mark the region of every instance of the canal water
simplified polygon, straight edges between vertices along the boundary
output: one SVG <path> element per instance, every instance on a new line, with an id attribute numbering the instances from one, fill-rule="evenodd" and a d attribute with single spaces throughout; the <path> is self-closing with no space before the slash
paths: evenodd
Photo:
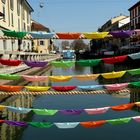
<path id="1" fill-rule="evenodd" d="M 54 126 L 48 129 L 42 128 L 36 128 L 29 126 L 17 134 L 14 134 L 20 137 L 11 137 L 10 133 L 6 136 L 7 130 L 3 128 L 5 131 L 5 137 L 1 140 L 86 140 L 103 140 L 101 139 L 110 140 L 126 140 L 124 139 L 130 140 L 134 140 L 139 139 L 139 135 L 140 123 L 132 121 L 127 124 L 113 126 L 113 125 L 106 124 L 100 127 L 92 128 L 84 128 L 80 125 L 73 129 L 59 129 Z M 93 95 L 48 95 L 38 96 L 34 99 L 32 104 L 33 108 L 37 108 L 60 109 L 76 109 L 95 108 L 116 105 L 123 104 L 131 102 L 129 96 L 123 97 L 125 96 L 118 96 L 106 94 L 97 94 Z M 28 121 L 41 122 L 71 122 L 90 121 L 103 120 L 119 118 L 135 116 L 140 115 L 140 113 L 136 111 L 132 110 L 122 111 L 118 112 L 110 109 L 107 113 L 102 114 L 98 115 L 89 115 L 85 113 L 78 115 L 70 116 L 72 115 L 63 115 L 58 113 L 53 116 L 39 116 L 34 114 L 30 116 Z M 111 64 L 110 66 L 106 65 L 103 69 L 102 66 L 96 70 L 96 68 L 84 67 L 75 66 L 74 68 L 70 69 L 52 68 L 49 73 L 44 73 L 44 75 L 49 75 L 47 74 L 56 75 L 78 75 L 83 74 L 98 73 L 103 71 L 108 72 L 115 68 Z M 100 83 L 101 84 L 105 83 L 120 82 L 119 79 L 108 81 L 102 79 L 95 81 L 79 81 L 75 79 L 70 80 L 72 81 L 61 83 L 47 83 L 49 82 L 38 83 L 38 85 L 44 85 L 42 86 L 48 85 L 92 85 Z M 118 65 L 117 70 L 121 69 L 126 69 L 125 65 L 120 67 Z M 123 82 L 130 80 L 132 78 L 124 77 Z M 18 129 L 12 126 L 11 129 Z M 1 127 L 6 127 L 5 125 Z"/>

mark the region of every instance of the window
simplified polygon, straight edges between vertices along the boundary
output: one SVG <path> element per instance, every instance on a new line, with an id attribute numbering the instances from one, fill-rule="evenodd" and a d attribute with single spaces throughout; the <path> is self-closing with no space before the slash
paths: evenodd
<path id="1" fill-rule="evenodd" d="M 13 52 L 14 50 L 14 48 L 15 40 L 11 40 L 12 50 Z"/>
<path id="2" fill-rule="evenodd" d="M 26 31 L 26 25 L 24 21 L 23 26 L 23 30 Z"/>
<path id="3" fill-rule="evenodd" d="M 5 5 L 6 0 L 1 0 Z"/>
<path id="4" fill-rule="evenodd" d="M 18 31 L 20 31 L 20 19 L 18 19 Z"/>
<path id="5" fill-rule="evenodd" d="M 12 11 L 14 9 L 14 5 L 13 1 L 15 0 L 10 0 L 10 7 Z"/>
<path id="6" fill-rule="evenodd" d="M 22 12 L 23 16 L 23 20 L 25 20 L 25 11 L 23 10 Z"/>
<path id="7" fill-rule="evenodd" d="M 138 15 L 140 15 L 140 5 L 138 8 Z"/>
<path id="8" fill-rule="evenodd" d="M 11 25 L 14 26 L 14 18 L 13 20 L 14 16 L 13 18 L 13 11 L 11 14 Z"/>
<path id="9" fill-rule="evenodd" d="M 45 42 L 44 41 L 40 41 L 40 45 L 44 46 L 45 44 Z"/>
<path id="10" fill-rule="evenodd" d="M 7 50 L 7 44 L 6 40 L 3 40 L 3 46 L 4 50 Z"/>
<path id="11" fill-rule="evenodd" d="M 27 11 L 27 22 L 29 25 L 29 13 Z"/>
<path id="12" fill-rule="evenodd" d="M 30 31 L 30 26 L 27 26 L 27 31 Z"/>
<path id="13" fill-rule="evenodd" d="M 26 46 L 26 42 L 24 40 L 23 42 L 23 48 L 27 47 Z"/>
<path id="14" fill-rule="evenodd" d="M 5 22 L 5 6 L 3 6 L 3 15 L 4 13 L 3 19 Z"/>
<path id="15" fill-rule="evenodd" d="M 17 14 L 19 17 L 20 13 L 20 2 L 21 1 L 17 0 Z"/>

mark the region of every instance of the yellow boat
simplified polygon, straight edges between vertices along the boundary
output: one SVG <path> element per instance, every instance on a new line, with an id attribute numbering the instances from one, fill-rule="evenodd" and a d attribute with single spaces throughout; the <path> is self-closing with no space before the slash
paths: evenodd
<path id="1" fill-rule="evenodd" d="M 108 34 L 110 32 L 84 32 L 83 34 L 86 39 L 101 39 L 105 38 Z"/>
<path id="2" fill-rule="evenodd" d="M 36 86 L 26 86 L 24 87 L 30 91 L 35 92 L 42 92 L 47 91 L 51 88 L 50 87 L 46 87 Z"/>
<path id="3" fill-rule="evenodd" d="M 72 79 L 72 76 L 49 76 L 49 79 L 54 82 L 64 82 L 68 81 Z"/>
<path id="4" fill-rule="evenodd" d="M 85 75 L 75 75 L 74 77 L 78 80 L 82 81 L 91 80 L 96 80 L 100 74 L 89 74 Z"/>
<path id="5" fill-rule="evenodd" d="M 127 71 L 121 71 L 117 72 L 105 73 L 101 74 L 105 79 L 109 79 L 118 78 L 122 77 L 126 72 Z"/>

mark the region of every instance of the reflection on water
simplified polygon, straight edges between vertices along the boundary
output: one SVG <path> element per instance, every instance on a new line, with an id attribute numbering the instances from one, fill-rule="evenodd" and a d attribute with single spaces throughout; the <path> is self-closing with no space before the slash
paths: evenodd
<path id="1" fill-rule="evenodd" d="M 98 128 L 89 129 L 83 128 L 79 126 L 74 129 L 63 130 L 59 129 L 54 126 L 49 129 L 43 129 L 31 127 L 30 126 L 24 129 L 23 133 L 19 133 L 22 129 L 20 127 L 8 126 L 4 124 L 0 127 L 1 131 L 0 140 L 29 140 L 33 139 L 34 140 L 60 140 L 58 139 L 65 140 L 82 140 L 89 139 L 100 140 L 104 139 L 111 140 L 123 140 L 125 139 L 130 140 L 139 138 L 139 129 L 140 125 L 132 121 L 129 123 L 124 125 L 112 126 L 108 124 Z M 114 96 L 106 95 L 100 94 L 102 95 L 58 95 L 52 96 L 54 95 L 49 95 L 37 96 L 34 101 L 34 96 L 11 96 L 11 100 L 7 100 L 6 105 L 26 107 L 40 108 L 57 109 L 77 109 L 92 108 L 108 106 L 129 103 L 130 99 L 128 98 L 123 98 L 127 96 Z M 69 122 L 86 121 L 95 120 L 110 119 L 123 117 L 127 117 L 139 115 L 139 113 L 132 110 L 129 110 L 120 112 L 109 110 L 107 113 L 98 115 L 87 115 L 85 112 L 80 115 L 76 116 L 66 116 L 58 113 L 54 116 L 40 116 L 33 114 L 30 121 L 37 121 L 41 122 L 45 121 L 58 122 Z M 76 66 L 70 69 L 54 68 L 48 72 L 47 72 L 42 75 L 70 75 L 85 74 L 96 73 L 107 72 L 111 71 L 115 69 L 116 71 L 123 70 L 127 69 L 126 66 L 118 66 L 118 67 L 111 65 L 105 65 L 103 68 L 102 64 L 99 69 L 95 68 L 83 67 Z M 29 85 L 38 85 L 42 86 L 53 85 L 92 85 L 100 83 L 101 84 L 120 82 L 120 79 L 117 79 L 110 81 L 100 78 L 95 81 L 80 81 L 73 79 L 68 82 L 50 83 L 50 81 L 30 83 Z M 28 118 L 28 115 L 21 115 L 16 113 L 8 112 L 5 110 L 2 114 L 2 118 L 10 120 L 22 121 Z M 126 77 L 124 81 L 128 81 L 131 77 L 130 78 Z M 134 80 L 136 80 L 136 76 Z"/>
<path id="2" fill-rule="evenodd" d="M 21 140 L 28 140 L 32 139 L 37 140 L 47 140 L 45 139 L 52 140 L 59 140 L 57 139 L 66 140 L 72 140 L 70 139 L 77 140 L 82 140 L 89 139 L 100 140 L 104 139 L 111 140 L 122 140 L 126 139 L 130 140 L 139 138 L 139 124 L 132 121 L 129 123 L 124 125 L 112 126 L 107 124 L 103 126 L 98 128 L 88 129 L 79 126 L 74 129 L 69 129 L 65 130 L 59 129 L 54 126 L 52 128 L 48 129 L 42 129 L 31 127 L 27 127 L 24 132 Z M 60 109 L 77 109 L 92 108 L 108 106 L 122 104 L 129 103 L 129 98 L 117 98 L 109 95 L 105 95 L 101 94 L 103 95 L 57 95 L 53 96 L 47 95 L 41 96 L 35 99 L 33 107 L 35 108 L 39 108 Z M 65 122 L 69 122 L 86 121 L 95 120 L 110 119 L 123 117 L 127 117 L 139 115 L 139 113 L 132 110 L 129 110 L 120 112 L 109 110 L 107 113 L 98 115 L 88 115 L 85 113 L 80 114 L 82 115 L 74 116 L 68 116 L 57 113 L 55 116 L 43 116 L 33 115 L 32 121 L 38 121 Z M 52 75 L 71 75 L 93 73 L 96 70 L 88 67 L 83 68 L 75 66 L 77 67 L 70 69 L 53 68 L 52 73 Z M 75 80 L 77 79 L 73 79 L 68 82 L 63 83 L 50 83 L 53 85 L 91 85 L 100 83 L 100 80 L 94 81 L 86 81 L 86 82 Z M 97 73 L 99 73 L 101 69 L 98 69 Z M 111 68 L 106 68 L 111 71 Z"/>
<path id="3" fill-rule="evenodd" d="M 10 97 L 6 99 L 6 100 L 2 102 L 2 100 L 0 96 L 1 104 L 8 106 L 18 107 L 31 108 L 33 107 L 33 102 L 35 98 L 35 96 L 29 95 L 16 95 L 14 96 L 8 96 Z M 0 124 L 0 140 L 15 140 L 20 139 L 22 133 L 25 128 L 13 126 L 10 126 L 6 124 Z M 6 108 L 5 110 L 0 112 L 0 120 L 2 119 L 7 120 L 24 121 L 29 121 L 31 119 L 32 115 L 32 113 L 24 114 L 15 113 L 7 110 Z M 33 86 L 38 85 L 46 86 L 48 85 L 48 81 L 44 81 L 46 82 L 37 82 L 29 83 L 29 85 L 35 85 Z M 45 73 L 46 75 L 50 75 L 51 71 L 52 70 L 50 70 Z"/>
<path id="4" fill-rule="evenodd" d="M 32 107 L 32 102 L 33 104 L 34 97 L 30 95 L 31 96 L 25 95 L 27 96 L 23 95 L 18 96 L 20 95 L 16 96 L 12 96 L 7 99 L 4 103 L 4 105 L 8 105 L 16 107 L 23 107 L 28 108 Z M 2 124 L 0 127 L 0 140 L 17 140 L 15 139 L 19 137 L 17 136 L 20 136 L 20 132 L 22 131 L 22 128 L 13 126 L 9 126 L 5 124 Z M 10 120 L 22 121 L 28 118 L 29 116 L 29 114 L 23 115 L 25 114 L 20 114 L 11 112 L 6 109 L 0 113 L 2 114 L 0 115 L 1 119 Z"/>

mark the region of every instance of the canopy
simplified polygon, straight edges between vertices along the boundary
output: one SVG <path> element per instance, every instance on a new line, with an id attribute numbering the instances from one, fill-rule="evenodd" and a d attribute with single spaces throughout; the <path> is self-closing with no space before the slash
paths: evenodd
<path id="1" fill-rule="evenodd" d="M 84 32 L 83 34 L 86 39 L 101 39 L 105 38 L 108 34 L 110 32 Z"/>

